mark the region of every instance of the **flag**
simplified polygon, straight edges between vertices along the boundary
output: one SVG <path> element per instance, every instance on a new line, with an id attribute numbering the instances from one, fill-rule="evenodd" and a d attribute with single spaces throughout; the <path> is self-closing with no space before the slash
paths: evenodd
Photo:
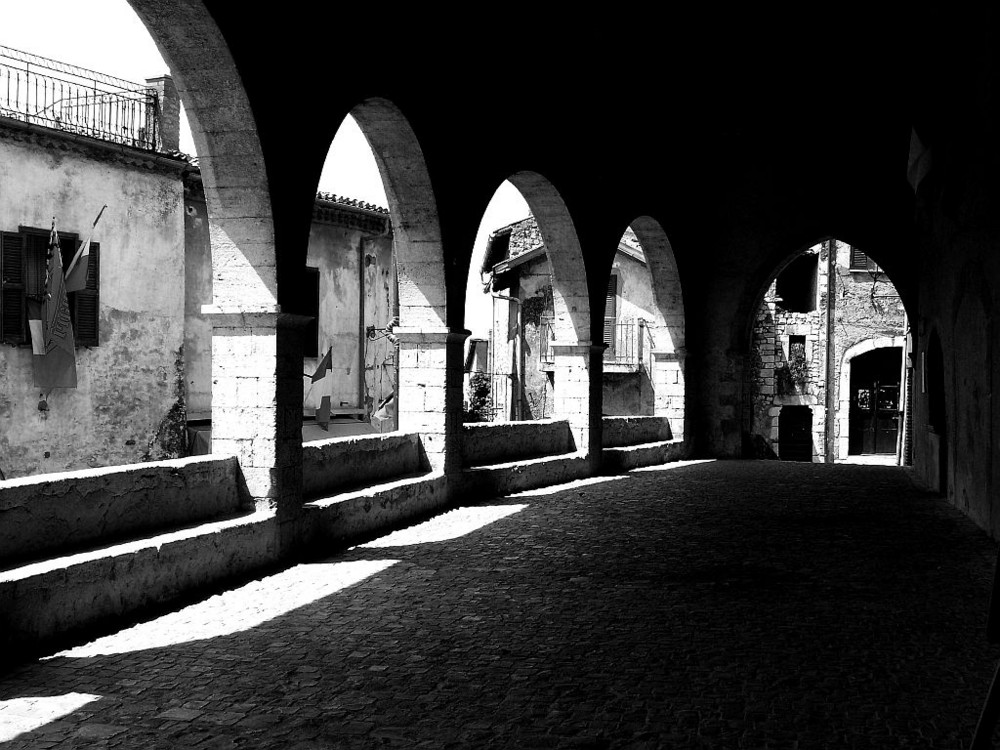
<path id="1" fill-rule="evenodd" d="M 65 287 L 67 292 L 75 292 L 85 289 L 89 267 L 90 248 L 93 231 L 107 206 L 104 205 L 95 219 L 90 232 L 86 239 L 74 255 L 65 273 Z"/>
<path id="2" fill-rule="evenodd" d="M 332 347 L 330 347 L 320 362 L 315 372 L 311 377 L 312 383 L 324 378 L 327 371 L 332 371 Z"/>
<path id="3" fill-rule="evenodd" d="M 61 250 L 54 217 L 47 252 L 45 283 L 40 300 L 33 301 L 41 307 L 41 324 L 43 343 L 42 354 L 38 353 L 35 343 L 35 336 L 38 326 L 31 323 L 30 312 L 33 305 L 29 305 L 29 329 L 32 333 L 33 343 L 33 366 L 35 386 L 47 390 L 53 388 L 77 388 L 77 378 L 75 355 L 75 345 L 64 279 Z"/>

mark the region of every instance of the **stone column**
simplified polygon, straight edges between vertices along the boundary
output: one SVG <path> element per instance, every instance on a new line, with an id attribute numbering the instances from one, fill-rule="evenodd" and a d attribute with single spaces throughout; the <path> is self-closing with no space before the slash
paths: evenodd
<path id="1" fill-rule="evenodd" d="M 460 470 L 463 388 L 464 343 L 470 331 L 453 332 L 445 328 L 424 329 L 397 327 L 393 332 L 399 343 L 399 377 L 396 400 L 399 432 L 418 432 L 428 465 L 432 471 L 450 474 Z"/>
<path id="2" fill-rule="evenodd" d="M 257 510 L 274 513 L 283 527 L 282 539 L 292 539 L 297 530 L 287 524 L 300 518 L 302 503 L 302 333 L 308 317 L 280 313 L 278 309 L 252 310 L 206 305 L 201 309 L 213 326 L 212 347 L 212 454 L 237 455 L 250 500 Z"/>
<path id="3" fill-rule="evenodd" d="M 684 350 L 670 351 L 655 350 L 651 352 L 654 362 L 652 375 L 654 394 L 654 415 L 668 418 L 672 436 L 676 439 L 684 439 L 685 401 L 684 362 Z"/>
<path id="4" fill-rule="evenodd" d="M 550 344 L 554 357 L 554 418 L 567 420 L 572 431 L 577 451 L 590 457 L 594 464 L 599 466 L 601 453 L 601 419 L 600 408 L 605 344 L 592 345 L 589 341 L 574 343 L 554 341 Z"/>

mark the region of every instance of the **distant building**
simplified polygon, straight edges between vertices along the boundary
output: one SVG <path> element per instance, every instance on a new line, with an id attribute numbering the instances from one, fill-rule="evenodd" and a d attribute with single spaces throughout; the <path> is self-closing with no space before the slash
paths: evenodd
<path id="1" fill-rule="evenodd" d="M 494 418 L 499 421 L 545 419 L 553 414 L 554 359 L 550 346 L 553 336 L 552 270 L 535 218 L 529 217 L 494 231 L 489 237 L 481 271 L 488 280 L 486 290 L 492 294 L 493 312 L 489 346 L 488 369 L 491 377 Z M 605 415 L 653 415 L 654 396 L 651 378 L 652 356 L 660 332 L 653 322 L 655 304 L 650 274 L 642 248 L 631 230 L 619 242 L 609 282 L 605 306 L 604 344 L 603 409 Z"/>
<path id="2" fill-rule="evenodd" d="M 826 461 L 829 447 L 832 460 L 843 460 L 852 455 L 893 455 L 905 463 L 908 394 L 907 319 L 899 295 L 883 271 L 863 251 L 834 239 L 814 246 L 787 264 L 770 286 L 756 315 L 746 387 L 746 433 L 752 455 L 790 460 Z M 827 362 L 832 364 L 829 380 Z"/>
<path id="3" fill-rule="evenodd" d="M 0 317 L 4 347 L 0 356 L 0 472 L 7 478 L 208 453 L 212 390 L 211 325 L 200 309 L 212 301 L 212 266 L 206 206 L 197 161 L 179 152 L 179 100 L 171 78 L 164 76 L 140 85 L 0 47 Z M 396 346 L 390 330 L 398 310 L 391 224 L 388 210 L 321 192 L 316 199 L 305 271 L 311 280 L 308 307 L 315 320 L 306 332 L 303 370 L 304 440 L 355 432 L 387 432 L 395 429 Z M 52 220 L 56 221 L 63 259 L 71 260 L 104 205 L 106 209 L 93 232 L 90 275 L 86 289 L 68 295 L 75 340 L 77 387 L 42 390 L 35 386 L 27 305 L 44 294 L 46 255 Z M 331 370 L 314 383 L 310 377 L 329 350 Z"/>

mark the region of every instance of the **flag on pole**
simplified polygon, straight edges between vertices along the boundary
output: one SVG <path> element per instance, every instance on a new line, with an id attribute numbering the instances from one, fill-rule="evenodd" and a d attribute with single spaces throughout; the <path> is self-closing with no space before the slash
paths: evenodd
<path id="1" fill-rule="evenodd" d="M 107 205 L 104 205 L 93 222 L 91 230 L 87 237 L 73 257 L 65 273 L 65 286 L 66 292 L 75 292 L 85 289 L 88 275 L 90 248 L 93 232 Z"/>
<path id="2" fill-rule="evenodd" d="M 327 371 L 332 371 L 332 346 L 331 346 L 320 362 L 315 372 L 311 377 L 312 382 L 316 382 L 324 377 Z"/>
<path id="3" fill-rule="evenodd" d="M 77 378 L 75 355 L 75 345 L 66 293 L 62 262 L 61 248 L 54 218 L 53 219 L 47 251 L 45 282 L 40 299 L 33 300 L 29 307 L 29 329 L 32 333 L 34 385 L 45 390 L 53 388 L 77 388 Z M 35 338 L 39 326 L 32 319 L 32 314 L 40 314 L 42 338 L 41 354 Z"/>

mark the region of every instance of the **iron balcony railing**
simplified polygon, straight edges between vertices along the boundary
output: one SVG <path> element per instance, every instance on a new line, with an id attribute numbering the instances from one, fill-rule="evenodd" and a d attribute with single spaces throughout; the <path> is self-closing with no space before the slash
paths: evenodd
<path id="1" fill-rule="evenodd" d="M 641 319 L 619 321 L 609 317 L 605 322 L 604 342 L 607 346 L 604 353 L 604 363 L 630 367 L 638 367 L 644 363 L 644 359 L 652 350 L 652 336 L 645 320 Z M 539 362 L 543 365 L 553 365 L 555 360 L 551 345 L 555 338 L 552 321 L 543 320 L 539 327 Z"/>
<path id="2" fill-rule="evenodd" d="M 158 122 L 158 104 L 155 90 L 122 79 L 6 47 L 0 45 L 0 116 L 148 150 L 156 149 Z"/>

